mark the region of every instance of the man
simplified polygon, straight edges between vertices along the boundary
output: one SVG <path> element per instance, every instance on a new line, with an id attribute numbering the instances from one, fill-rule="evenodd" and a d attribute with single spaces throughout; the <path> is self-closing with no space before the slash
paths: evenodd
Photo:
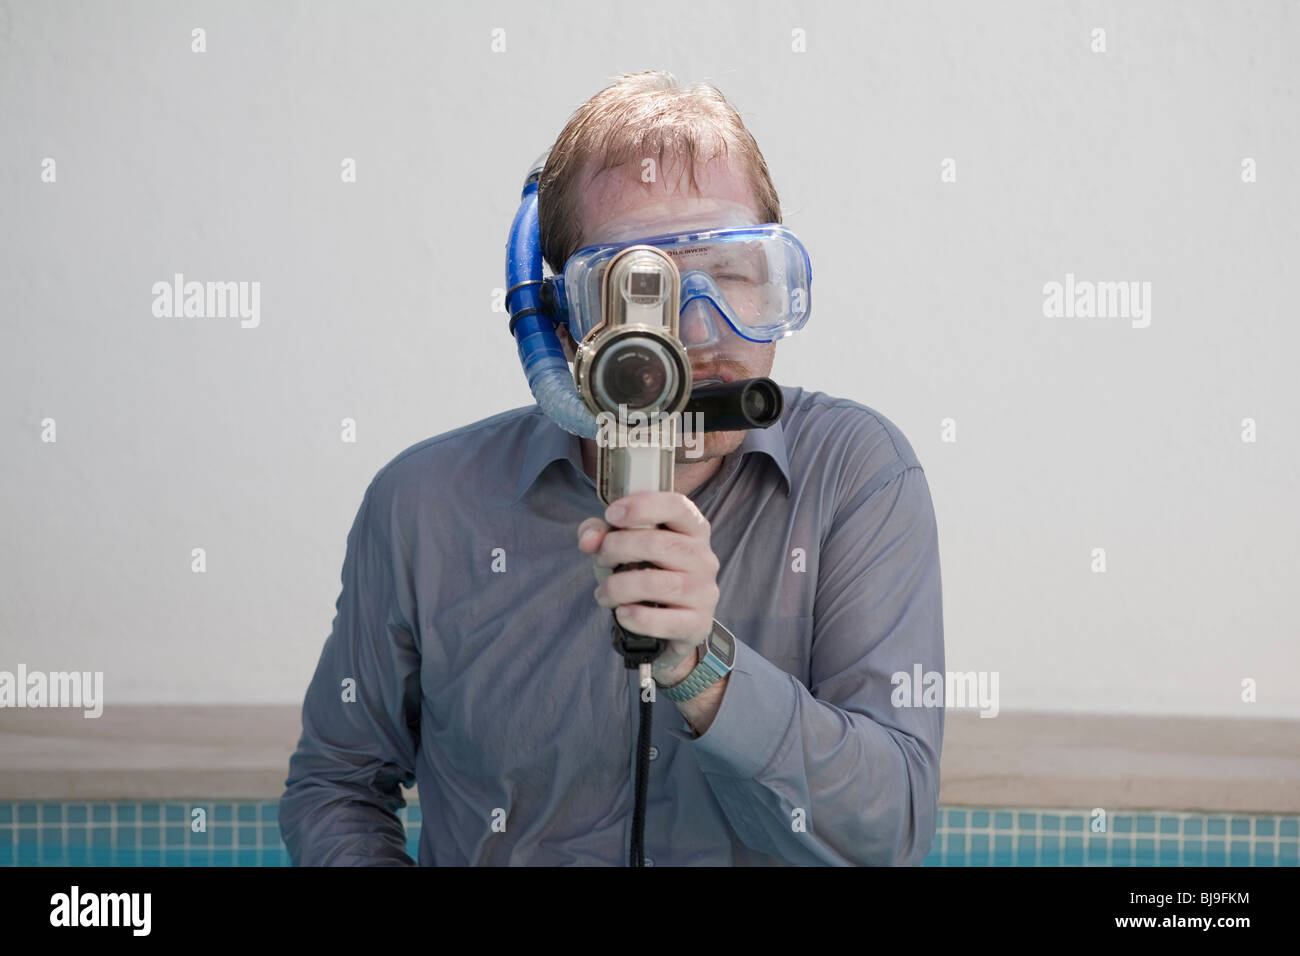
<path id="1" fill-rule="evenodd" d="M 933 841 L 944 709 L 891 705 L 892 674 L 944 670 L 937 530 L 925 475 L 905 437 L 889 421 L 859 403 L 787 386 L 782 421 L 763 431 L 708 433 L 702 459 L 677 455 L 674 492 L 631 494 L 602 511 L 594 490 L 595 443 L 567 434 L 533 406 L 504 413 L 414 445 L 381 470 L 369 487 L 348 540 L 338 612 L 303 707 L 303 731 L 280 806 L 281 829 L 296 864 L 407 864 L 399 784 L 418 784 L 422 816 L 419 864 L 626 865 L 631 828 L 639 688 L 610 643 L 611 610 L 628 630 L 669 641 L 653 668 L 657 686 L 644 838 L 647 865 L 919 864 Z M 779 205 L 758 147 L 721 94 L 709 86 L 682 91 L 669 74 L 625 76 L 575 112 L 549 155 L 538 193 L 543 249 L 556 273 L 577 248 L 685 231 L 780 222 Z M 748 341 L 698 299 L 684 310 L 680 332 L 697 381 L 768 375 L 776 344 Z M 701 672 L 701 648 L 716 622 L 736 638 L 731 671 L 679 702 L 669 692 Z M 609 573 L 616 565 L 652 561 L 657 568 Z"/>

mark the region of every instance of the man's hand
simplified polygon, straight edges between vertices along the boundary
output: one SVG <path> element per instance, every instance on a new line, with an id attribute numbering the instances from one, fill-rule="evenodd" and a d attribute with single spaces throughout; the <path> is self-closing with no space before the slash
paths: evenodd
<path id="1" fill-rule="evenodd" d="M 697 663 L 696 648 L 709 637 L 719 597 L 716 579 L 720 564 L 710 545 L 710 525 L 692 501 L 681 493 L 644 491 L 628 495 L 609 505 L 604 520 L 588 517 L 578 528 L 580 551 L 593 554 L 593 565 L 599 585 L 594 594 L 600 606 L 614 609 L 619 624 L 631 632 L 664 639 L 670 642 L 653 665 L 655 679 L 668 686 L 686 677 Z M 617 565 L 649 560 L 658 567 L 611 573 Z M 653 601 L 665 607 L 646 607 L 637 602 Z"/>

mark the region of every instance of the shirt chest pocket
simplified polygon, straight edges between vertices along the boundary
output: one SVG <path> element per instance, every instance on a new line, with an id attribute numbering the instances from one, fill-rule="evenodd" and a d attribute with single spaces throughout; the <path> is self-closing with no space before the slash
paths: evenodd
<path id="1" fill-rule="evenodd" d="M 724 619 L 719 611 L 718 618 L 737 638 L 770 662 L 793 676 L 807 687 L 809 682 L 813 620 L 811 616 L 780 618 L 744 618 Z"/>

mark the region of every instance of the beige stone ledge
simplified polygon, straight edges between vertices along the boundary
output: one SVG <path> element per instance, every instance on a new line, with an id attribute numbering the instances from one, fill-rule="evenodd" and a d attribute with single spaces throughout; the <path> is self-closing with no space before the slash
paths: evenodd
<path id="1" fill-rule="evenodd" d="M 993 719 L 949 712 L 943 755 L 941 801 L 943 805 L 1224 811 L 1300 813 L 1300 721 L 1007 713 Z M 91 720 L 72 710 L 0 709 L 0 800 L 152 800 L 277 799 L 282 792 L 289 760 L 300 733 L 300 707 L 295 706 L 118 706 Z"/>

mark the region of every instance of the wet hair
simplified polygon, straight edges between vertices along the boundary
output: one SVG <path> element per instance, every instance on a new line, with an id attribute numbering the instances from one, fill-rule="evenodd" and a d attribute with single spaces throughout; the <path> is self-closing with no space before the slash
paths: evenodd
<path id="1" fill-rule="evenodd" d="M 552 272 L 559 274 L 568 258 L 582 246 L 581 196 L 593 178 L 602 171 L 653 157 L 662 171 L 665 157 L 685 159 L 690 187 L 699 192 L 695 176 L 696 165 L 718 157 L 736 156 L 747 175 L 761 222 L 781 222 L 780 203 L 765 160 L 755 140 L 736 111 L 716 87 L 702 82 L 684 90 L 670 72 L 655 71 L 622 75 L 575 111 L 551 148 L 539 181 L 538 208 L 542 253 Z"/>

